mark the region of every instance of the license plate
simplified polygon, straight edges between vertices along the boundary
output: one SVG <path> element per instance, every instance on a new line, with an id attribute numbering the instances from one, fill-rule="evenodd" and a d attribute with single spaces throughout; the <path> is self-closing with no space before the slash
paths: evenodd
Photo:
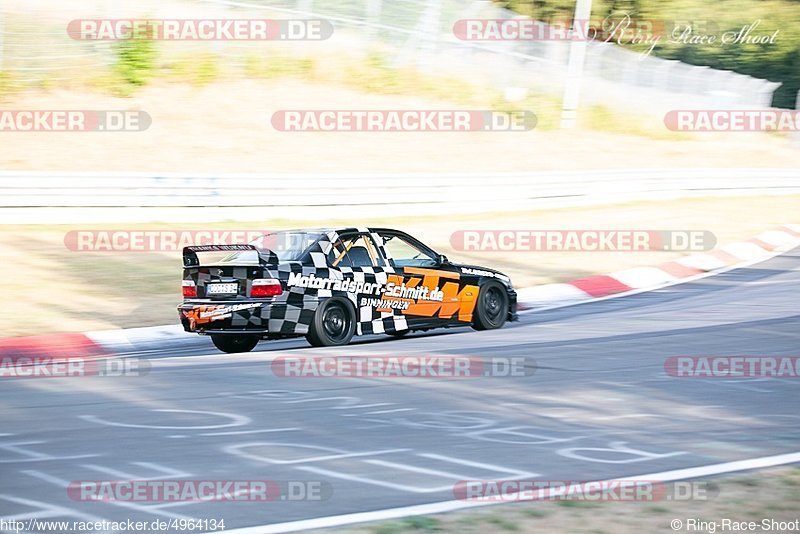
<path id="1" fill-rule="evenodd" d="M 234 294 L 238 293 L 238 283 L 218 283 L 214 284 L 208 284 L 206 287 L 206 291 L 207 295 Z"/>

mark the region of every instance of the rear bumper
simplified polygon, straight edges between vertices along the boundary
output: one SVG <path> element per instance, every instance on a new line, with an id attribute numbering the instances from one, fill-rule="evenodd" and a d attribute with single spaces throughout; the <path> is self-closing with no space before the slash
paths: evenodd
<path id="1" fill-rule="evenodd" d="M 223 333 L 300 334 L 306 334 L 315 309 L 304 309 L 284 303 L 261 300 L 243 300 L 226 302 L 202 300 L 191 300 L 183 303 L 177 307 L 178 316 L 185 331 L 201 334 Z"/>

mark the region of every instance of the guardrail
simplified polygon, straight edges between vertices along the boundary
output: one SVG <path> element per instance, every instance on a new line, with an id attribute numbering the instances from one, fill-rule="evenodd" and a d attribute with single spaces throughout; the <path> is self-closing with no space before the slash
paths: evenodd
<path id="1" fill-rule="evenodd" d="M 177 174 L 152 175 L 128 173 L 68 173 L 0 172 L 0 223 L 55 223 L 68 214 L 65 222 L 147 220 L 142 217 L 170 218 L 170 210 L 177 210 L 175 220 L 185 220 L 181 214 L 188 208 L 202 208 L 213 218 L 232 219 L 263 219 L 266 215 L 297 218 L 327 213 L 349 217 L 370 214 L 386 214 L 389 209 L 396 215 L 513 211 L 545 206 L 561 206 L 696 196 L 739 194 L 783 194 L 800 192 L 800 169 L 638 169 L 626 170 L 484 174 L 407 174 L 351 175 L 339 174 L 190 176 Z"/>

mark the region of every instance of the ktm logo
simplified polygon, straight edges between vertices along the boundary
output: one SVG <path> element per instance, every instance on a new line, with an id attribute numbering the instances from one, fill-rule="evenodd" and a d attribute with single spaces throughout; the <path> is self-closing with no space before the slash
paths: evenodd
<path id="1" fill-rule="evenodd" d="M 476 304 L 476 300 L 479 292 L 479 287 L 474 285 L 460 285 L 460 274 L 447 271 L 440 271 L 418 268 L 406 268 L 405 273 L 412 276 L 389 275 L 387 282 L 412 288 L 420 285 L 429 288 L 439 288 L 444 297 L 440 300 L 424 300 L 398 299 L 408 303 L 408 308 L 402 313 L 410 315 L 447 319 L 452 318 L 457 312 L 459 321 L 470 321 Z M 379 311 L 391 311 L 388 309 Z"/>

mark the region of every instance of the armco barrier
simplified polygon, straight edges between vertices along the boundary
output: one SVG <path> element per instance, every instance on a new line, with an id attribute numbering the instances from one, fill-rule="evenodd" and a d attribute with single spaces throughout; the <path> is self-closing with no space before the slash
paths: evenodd
<path id="1" fill-rule="evenodd" d="M 172 213 L 179 220 L 187 220 L 183 208 L 205 208 L 203 220 L 242 219 L 295 216 L 304 211 L 303 217 L 308 218 L 309 212 L 299 208 L 314 208 L 316 213 L 354 217 L 382 214 L 405 215 L 510 211 L 533 208 L 686 197 L 752 194 L 787 194 L 800 192 L 800 169 L 635 169 L 629 170 L 480 174 L 400 174 L 366 175 L 331 174 L 190 176 L 177 174 L 85 173 L 0 172 L 0 223 L 113 222 L 144 220 L 169 220 Z"/>

